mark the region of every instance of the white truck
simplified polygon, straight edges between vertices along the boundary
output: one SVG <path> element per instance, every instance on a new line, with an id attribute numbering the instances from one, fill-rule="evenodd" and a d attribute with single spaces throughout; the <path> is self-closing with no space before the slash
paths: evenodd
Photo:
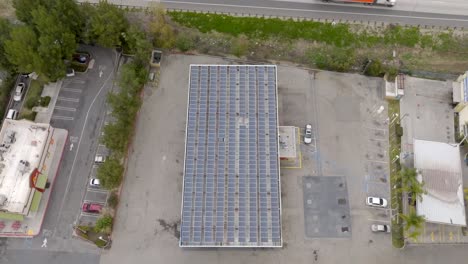
<path id="1" fill-rule="evenodd" d="M 352 3 L 361 3 L 367 5 L 384 5 L 388 7 L 392 7 L 395 6 L 396 2 L 396 0 L 321 0 L 324 2 L 333 2 Z"/>

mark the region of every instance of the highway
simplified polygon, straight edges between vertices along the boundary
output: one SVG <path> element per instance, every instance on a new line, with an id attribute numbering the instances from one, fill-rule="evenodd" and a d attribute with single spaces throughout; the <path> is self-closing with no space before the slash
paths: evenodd
<path id="1" fill-rule="evenodd" d="M 468 1 L 456 0 L 434 1 L 412 0 L 398 0 L 396 6 L 392 8 L 381 6 L 366 6 L 359 4 L 349 4 L 323 3 L 319 0 L 284 0 L 280 1 L 270 0 L 169 0 L 158 1 L 137 0 L 108 0 L 108 2 L 118 5 L 139 6 L 146 6 L 152 2 L 162 2 L 166 8 L 171 9 L 218 12 L 237 14 L 239 15 L 244 14 L 271 16 L 308 18 L 319 19 L 326 19 L 340 21 L 351 21 L 397 23 L 409 25 L 466 28 L 468 27 Z M 91 3 L 97 3 L 99 0 L 90 0 Z M 77 0 L 80 2 L 86 2 L 86 0 Z M 462 14 L 467 12 L 467 16 Z"/>

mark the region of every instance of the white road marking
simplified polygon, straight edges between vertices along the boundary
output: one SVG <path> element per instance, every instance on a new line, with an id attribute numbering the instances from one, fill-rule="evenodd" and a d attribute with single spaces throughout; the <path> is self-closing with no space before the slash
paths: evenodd
<path id="1" fill-rule="evenodd" d="M 89 192 L 99 193 L 103 193 L 107 194 L 108 192 L 108 191 L 100 189 L 88 187 L 87 190 Z"/>
<path id="2" fill-rule="evenodd" d="M 82 212 L 81 215 L 82 216 L 89 217 L 93 217 L 98 218 L 102 215 L 99 214 L 87 213 Z"/>
<path id="3" fill-rule="evenodd" d="M 304 9 L 282 8 L 277 7 L 257 6 L 234 5 L 230 4 L 201 3 L 190 2 L 174 1 L 161 1 L 161 3 L 170 3 L 179 4 L 209 6 L 215 6 L 228 7 L 241 8 L 258 9 L 263 10 L 267 9 L 274 10 L 297 11 L 304 12 L 317 13 L 340 14 L 345 14 L 361 16 L 374 16 L 379 17 L 400 18 L 421 19 L 441 21 L 449 21 L 468 22 L 468 19 L 443 18 L 427 17 L 423 17 L 403 15 L 389 15 L 383 14 L 361 13 L 352 12 L 334 11 L 318 10 L 310 9 L 306 10 Z M 170 7 L 166 9 L 171 9 Z"/>
<path id="4" fill-rule="evenodd" d="M 76 112 L 76 108 L 67 107 L 59 106 L 55 106 L 55 109 L 60 110 L 75 112 Z"/>
<path id="5" fill-rule="evenodd" d="M 390 223 L 390 221 L 388 220 L 384 220 L 370 219 L 369 217 L 368 221 L 377 222 Z"/>
<path id="6" fill-rule="evenodd" d="M 72 142 L 70 145 L 70 151 L 74 150 L 73 149 L 74 144 Z"/>
<path id="7" fill-rule="evenodd" d="M 63 97 L 59 96 L 57 99 L 61 101 L 75 102 L 77 103 L 79 102 L 79 98 L 71 98 Z"/>
<path id="8" fill-rule="evenodd" d="M 75 119 L 72 117 L 60 116 L 56 116 L 54 115 L 50 118 L 57 120 L 64 120 L 71 121 Z"/>
<path id="9" fill-rule="evenodd" d="M 56 221 L 56 223 L 59 223 L 65 202 L 68 199 L 65 199 L 69 191 L 71 182 L 72 175 L 74 171 L 74 169 L 81 144 L 81 141 L 83 137 L 84 131 L 85 131 L 90 112 L 94 105 L 96 100 L 99 96 L 107 83 L 113 75 L 112 72 L 111 72 L 100 88 L 98 92 L 93 99 L 89 107 L 85 117 L 85 121 L 80 134 L 79 139 L 77 150 L 75 154 L 70 172 L 68 176 L 67 184 L 64 195 L 64 199 L 62 199 L 62 201 Z M 56 226 L 54 229 L 54 234 L 56 231 Z"/>
<path id="10" fill-rule="evenodd" d="M 81 89 L 69 88 L 62 88 L 63 91 L 71 92 L 80 93 L 83 91 Z"/>

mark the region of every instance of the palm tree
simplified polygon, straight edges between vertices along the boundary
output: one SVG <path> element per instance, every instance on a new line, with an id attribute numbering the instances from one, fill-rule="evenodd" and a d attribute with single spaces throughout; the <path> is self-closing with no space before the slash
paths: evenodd
<path id="1" fill-rule="evenodd" d="M 422 200 L 422 195 L 426 193 L 426 191 L 424 188 L 424 182 L 422 181 L 420 182 L 417 177 L 417 170 L 414 168 L 404 168 L 400 171 L 399 178 L 400 176 L 402 182 L 402 186 L 401 191 L 407 192 L 412 194 L 412 203 L 414 203 L 417 199 Z"/>
<path id="2" fill-rule="evenodd" d="M 418 240 L 417 239 L 421 233 L 422 226 L 425 221 L 425 217 L 417 214 L 415 210 L 416 209 L 410 208 L 408 215 L 402 214 L 399 216 L 404 220 L 405 224 L 404 229 L 407 234 L 406 238 L 410 238 L 414 240 Z"/>

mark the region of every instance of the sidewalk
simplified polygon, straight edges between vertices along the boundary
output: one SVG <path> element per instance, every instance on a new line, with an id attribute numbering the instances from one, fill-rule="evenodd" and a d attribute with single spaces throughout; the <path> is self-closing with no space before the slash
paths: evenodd
<path id="1" fill-rule="evenodd" d="M 31 212 L 26 216 L 25 216 L 23 221 L 7 220 L 0 220 L 0 237 L 32 237 L 37 235 L 40 233 L 44 217 L 47 210 L 49 199 L 51 194 L 61 161 L 64 148 L 67 141 L 68 131 L 61 129 L 51 129 L 51 135 L 43 153 L 44 156 L 38 169 L 42 172 L 40 173 L 48 176 L 47 180 L 50 184 L 50 187 L 43 192 L 37 212 Z"/>
<path id="2" fill-rule="evenodd" d="M 51 97 L 50 103 L 49 103 L 48 107 L 35 107 L 34 106 L 33 111 L 37 112 L 36 119 L 35 117 L 35 122 L 49 124 L 55 107 L 57 101 L 58 95 L 62 86 L 63 81 L 61 80 L 55 83 L 50 83 L 45 85 L 42 92 L 41 97 L 45 97 L 47 96 Z"/>

